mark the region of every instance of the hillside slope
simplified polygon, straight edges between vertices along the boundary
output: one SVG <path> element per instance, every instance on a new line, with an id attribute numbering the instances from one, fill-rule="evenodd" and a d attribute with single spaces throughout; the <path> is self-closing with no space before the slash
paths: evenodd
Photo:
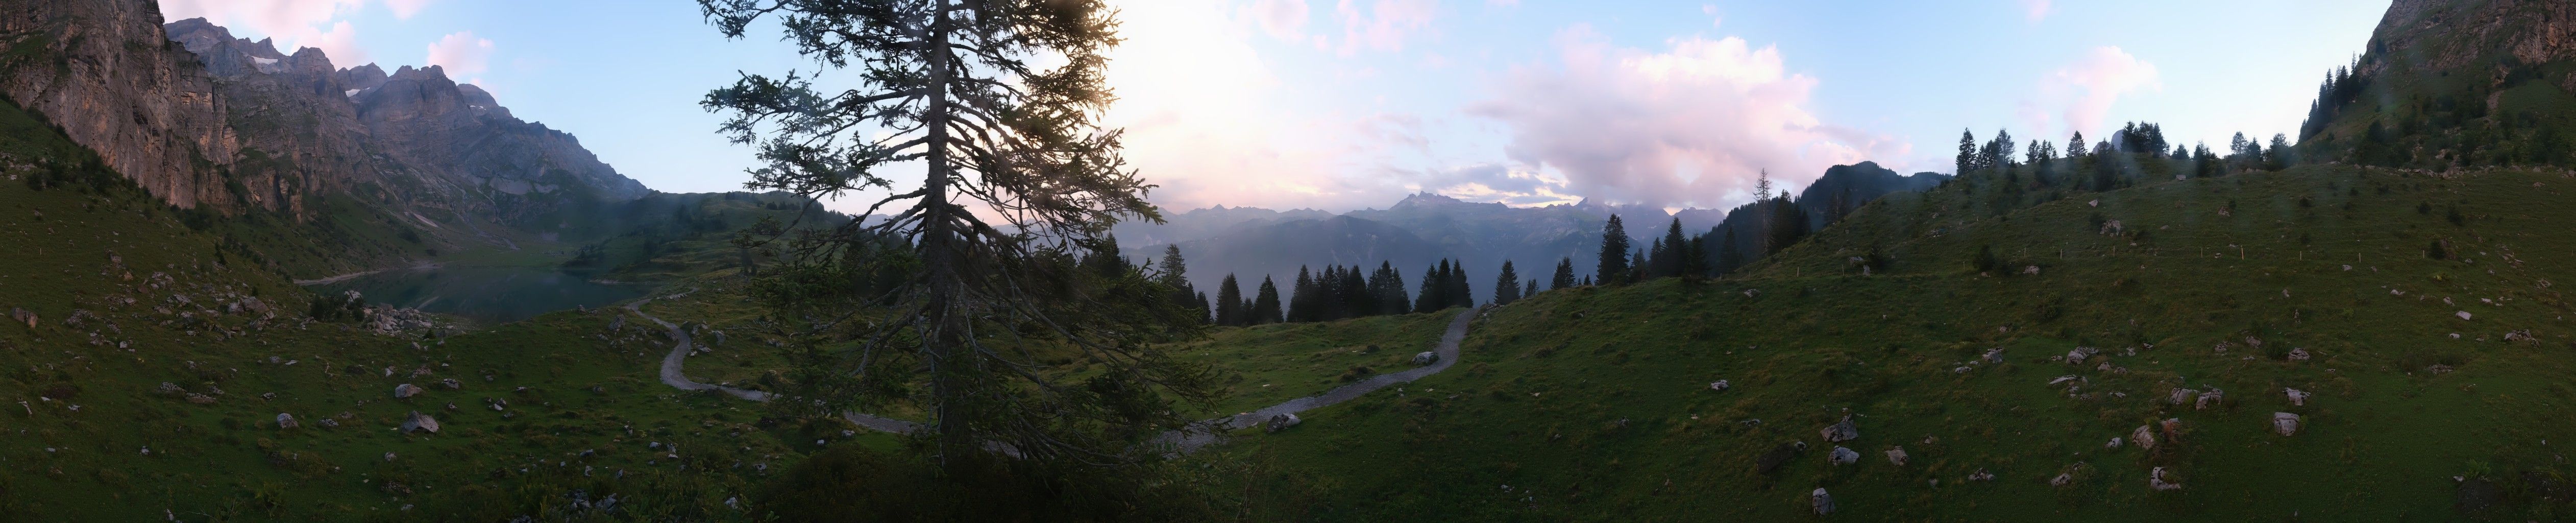
<path id="1" fill-rule="evenodd" d="M 2548 443 L 2576 441 L 2568 373 L 2576 370 L 2565 301 L 2553 281 L 2576 278 L 2576 216 L 2561 205 L 2569 179 L 2555 172 L 2480 171 L 2444 176 L 2339 166 L 2309 166 L 2278 173 L 2160 183 L 2106 193 L 2083 193 L 1996 215 L 1979 213 L 1958 186 L 1878 202 L 1738 279 L 1551 291 L 1497 309 L 1473 328 L 1458 370 L 1418 381 L 1414 393 L 1386 393 L 1314 412 L 1295 430 L 1246 437 L 1204 459 L 1274 464 L 1305 480 L 1302 490 L 1263 480 L 1241 485 L 1279 494 L 1277 520 L 1320 518 L 1346 521 L 1781 520 L 1809 517 L 1812 491 L 1827 489 L 1844 517 L 1881 520 L 2451 519 L 2554 520 L 2571 500 L 2570 467 Z M 1819 432 L 1849 415 L 1860 439 L 1829 444 Z M 2275 412 L 2299 416 L 2291 436 L 2275 433 Z M 2222 393 L 2204 408 L 2192 393 L 2175 404 L 2176 389 Z M 1829 463 L 1837 444 L 1858 452 L 1857 464 Z M 2129 440 L 2142 425 L 2157 442 L 2150 451 Z M 2179 490 L 2151 488 L 2156 468 Z"/>

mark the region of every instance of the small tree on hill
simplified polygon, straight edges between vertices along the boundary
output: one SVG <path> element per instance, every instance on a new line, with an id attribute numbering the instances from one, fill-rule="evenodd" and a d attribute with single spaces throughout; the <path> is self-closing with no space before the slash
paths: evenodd
<path id="1" fill-rule="evenodd" d="M 1615 285 L 1622 281 L 1630 271 L 1630 241 L 1619 216 L 1614 214 L 1609 217 L 1604 227 L 1597 271 L 1598 276 L 1594 280 L 1597 284 L 1608 285 Z"/>
<path id="2" fill-rule="evenodd" d="M 1500 269 L 1496 285 L 1496 289 L 1492 303 L 1496 305 L 1505 305 L 1518 299 L 1521 291 L 1518 278 L 1511 261 L 1507 259 Z"/>
<path id="3" fill-rule="evenodd" d="M 1570 257 L 1562 258 L 1552 277 L 1550 285 L 1550 290 L 1568 288 L 1578 285 Z"/>

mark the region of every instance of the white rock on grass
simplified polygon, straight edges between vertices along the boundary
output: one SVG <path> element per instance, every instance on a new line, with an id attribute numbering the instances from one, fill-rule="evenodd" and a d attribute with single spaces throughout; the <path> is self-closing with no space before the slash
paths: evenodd
<path id="1" fill-rule="evenodd" d="M 1888 459 L 1893 465 L 1900 467 L 1904 466 L 1907 462 L 1909 456 L 1903 448 L 1899 446 L 1885 452 Z"/>
<path id="2" fill-rule="evenodd" d="M 2304 402 L 2310 397 L 2309 393 L 2297 389 L 2285 388 L 2285 393 L 2294 406 L 2304 406 Z"/>
<path id="3" fill-rule="evenodd" d="M 275 419 L 277 424 L 280 429 L 294 429 L 300 426 L 295 417 L 287 413 L 279 413 Z"/>
<path id="4" fill-rule="evenodd" d="M 401 399 L 408 398 L 420 394 L 425 391 L 420 387 L 407 383 L 401 384 L 394 388 L 393 393 L 394 397 Z"/>
<path id="5" fill-rule="evenodd" d="M 2283 436 L 2292 436 L 2298 431 L 2301 417 L 2293 413 L 2281 412 L 2276 412 L 2273 416 L 2272 424 L 2274 431 Z"/>
<path id="6" fill-rule="evenodd" d="M 1732 387 L 1728 380 L 1719 380 L 1709 384 L 1709 388 L 1714 391 L 1725 391 Z"/>
<path id="7" fill-rule="evenodd" d="M 2130 437 L 2131 442 L 2143 450 L 2152 451 L 2157 442 L 2149 426 L 2141 425 L 2134 430 Z"/>
<path id="8" fill-rule="evenodd" d="M 2116 449 L 2122 447 L 2124 443 L 2123 438 L 2115 436 L 2106 443 L 2104 448 L 2109 449 Z"/>
<path id="9" fill-rule="evenodd" d="M 2150 485 L 2152 489 L 2161 491 L 2164 490 L 2177 490 L 2183 487 L 2178 483 L 2169 482 L 2166 478 L 2166 472 L 2164 467 L 2154 467 L 2151 472 L 2150 479 Z"/>
<path id="10" fill-rule="evenodd" d="M 1856 463 L 1860 457 L 1859 453 L 1848 448 L 1840 446 L 1836 446 L 1829 454 L 1829 463 L 1836 465 L 1843 465 Z"/>
<path id="11" fill-rule="evenodd" d="M 1824 440 L 1829 443 L 1835 443 L 1857 439 L 1860 434 L 1850 416 L 1846 415 L 1839 423 L 1824 428 L 1820 432 Z"/>
<path id="12" fill-rule="evenodd" d="M 1820 487 L 1811 492 L 1811 506 L 1815 513 L 1820 516 L 1829 515 L 1835 511 L 1835 504 L 1831 496 L 1826 489 Z"/>

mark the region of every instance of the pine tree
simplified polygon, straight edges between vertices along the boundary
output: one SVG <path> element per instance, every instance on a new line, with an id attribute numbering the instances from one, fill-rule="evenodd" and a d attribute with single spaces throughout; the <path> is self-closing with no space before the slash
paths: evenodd
<path id="1" fill-rule="evenodd" d="M 1216 324 L 1220 326 L 1236 326 L 1249 325 L 1248 316 L 1242 308 L 1242 294 L 1235 275 L 1229 273 L 1222 281 L 1216 298 L 1215 311 Z"/>
<path id="2" fill-rule="evenodd" d="M 1569 256 L 1560 261 L 1551 280 L 1550 290 L 1569 288 L 1577 285 L 1575 273 Z"/>
<path id="3" fill-rule="evenodd" d="M 1507 304 L 1518 299 L 1520 295 L 1520 281 L 1517 276 L 1513 263 L 1507 259 L 1500 270 L 1492 303 L 1498 306 Z"/>
<path id="4" fill-rule="evenodd" d="M 1444 259 L 1442 264 L 1426 268 L 1425 274 L 1419 285 L 1414 304 L 1414 312 L 1429 312 L 1438 310 L 1445 307 L 1446 299 L 1441 296 L 1445 289 L 1442 282 L 1445 276 L 1441 268 L 1446 265 Z"/>
<path id="5" fill-rule="evenodd" d="M 1705 244 L 1706 235 L 1693 237 L 1689 240 L 1686 248 L 1680 250 L 1683 254 L 1681 276 L 1687 280 L 1696 280 L 1708 276 L 1711 271 Z"/>
<path id="6" fill-rule="evenodd" d="M 1534 279 L 1529 279 L 1522 292 L 1521 296 L 1525 297 L 1532 296 L 1540 292 L 1538 280 Z"/>
<path id="7" fill-rule="evenodd" d="M 1642 249 L 1636 249 L 1630 258 L 1629 270 L 1623 277 L 1622 281 L 1628 283 L 1638 283 L 1647 280 L 1647 253 Z"/>
<path id="8" fill-rule="evenodd" d="M 1963 129 L 1955 162 L 1956 168 L 1955 176 L 1964 177 L 1976 169 L 1979 149 L 1971 131 Z M 1759 192 L 1754 196 L 1757 200 L 1769 198 L 1767 194 Z"/>
<path id="9" fill-rule="evenodd" d="M 1598 274 L 1594 281 L 1604 285 L 1618 285 L 1630 271 L 1630 261 L 1629 257 L 1630 241 L 1619 216 L 1614 214 L 1609 217 L 1604 229 L 1599 257 Z"/>
<path id="10" fill-rule="evenodd" d="M 1463 262 L 1453 262 L 1450 266 L 1446 279 L 1448 306 L 1474 308 L 1474 303 L 1470 280 L 1463 266 Z"/>
<path id="11" fill-rule="evenodd" d="M 1744 254 L 1738 245 L 1739 241 L 1735 229 L 1732 225 L 1720 226 L 1723 231 L 1722 238 L 1719 243 L 1717 259 L 1715 261 L 1715 272 L 1720 275 L 1728 274 L 1747 263 Z"/>
<path id="12" fill-rule="evenodd" d="M 2087 143 L 2080 131 L 2075 131 L 2067 142 L 2068 146 L 2065 156 L 2070 159 L 2080 159 L 2086 156 Z"/>
<path id="13" fill-rule="evenodd" d="M 1353 266 L 1344 270 L 1342 275 L 1346 291 L 1343 295 L 1344 304 L 1343 308 L 1347 317 L 1356 318 L 1381 314 L 1378 310 L 1378 294 L 1368 287 L 1368 281 L 1361 273 L 1359 266 Z"/>
<path id="14" fill-rule="evenodd" d="M 1198 291 L 1186 278 L 1186 263 L 1177 245 L 1167 245 L 1166 251 L 1159 265 L 1157 274 L 1159 282 L 1173 290 L 1172 299 L 1181 307 L 1195 311 L 1191 316 L 1204 323 L 1209 315 L 1208 304 L 1203 292 Z"/>
<path id="15" fill-rule="evenodd" d="M 1770 229 L 1766 243 L 1765 256 L 1773 255 L 1791 246 L 1805 237 L 1808 231 L 1807 213 L 1785 196 L 1773 199 L 1770 209 L 1771 213 Z"/>
<path id="16" fill-rule="evenodd" d="M 1689 244 L 1684 234 L 1678 217 L 1674 217 L 1669 223 L 1666 235 L 1657 244 L 1663 251 L 1656 261 L 1656 278 L 1680 276 L 1684 274 L 1684 259 L 1689 256 L 1687 248 Z"/>
<path id="17" fill-rule="evenodd" d="M 1250 317 L 1253 324 L 1280 323 L 1284 321 L 1278 290 L 1270 277 L 1265 276 L 1251 307 Z"/>
<path id="18" fill-rule="evenodd" d="M 1319 321 L 1314 302 L 1317 290 L 1309 268 L 1301 265 L 1285 315 L 1286 322 L 1310 322 Z"/>

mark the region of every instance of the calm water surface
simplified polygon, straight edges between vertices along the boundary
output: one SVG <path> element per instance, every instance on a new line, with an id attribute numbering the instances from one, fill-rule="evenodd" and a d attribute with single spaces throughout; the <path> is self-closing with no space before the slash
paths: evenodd
<path id="1" fill-rule="evenodd" d="M 426 269 L 390 270 L 335 283 L 312 286 L 318 291 L 335 293 L 355 288 L 372 304 L 386 304 L 460 316 L 493 323 L 516 321 L 544 313 L 584 306 L 596 308 L 642 296 L 653 287 L 649 285 L 594 282 L 584 275 L 547 267 L 442 267 Z"/>

